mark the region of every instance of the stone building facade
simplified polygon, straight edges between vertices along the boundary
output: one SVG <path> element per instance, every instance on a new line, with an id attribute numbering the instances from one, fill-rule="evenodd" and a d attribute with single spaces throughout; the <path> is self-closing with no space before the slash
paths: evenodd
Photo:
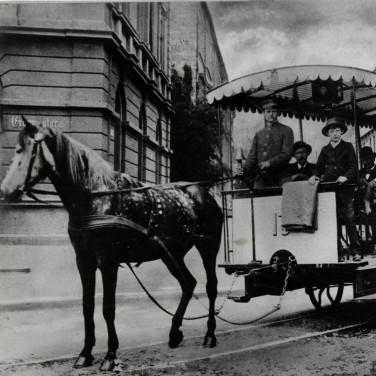
<path id="1" fill-rule="evenodd" d="M 192 100 L 194 101 L 204 99 L 206 92 L 211 89 L 228 81 L 228 76 L 218 43 L 212 18 L 208 6 L 205 2 L 176 2 L 170 4 L 171 24 L 171 59 L 172 67 L 182 75 L 184 65 L 189 65 L 192 69 L 192 80 L 193 87 Z M 219 110 L 222 113 L 218 117 L 222 121 L 224 131 L 222 135 L 222 141 L 218 151 L 218 156 L 223 167 L 223 173 L 232 174 L 232 134 L 233 114 Z"/>
<path id="2" fill-rule="evenodd" d="M 171 154 L 170 145 L 170 121 L 172 113 L 170 75 L 170 3 L 125 3 L 0 3 L 0 10 L 0 180 L 4 177 L 11 160 L 19 131 L 23 126 L 22 115 L 32 122 L 59 127 L 65 132 L 98 152 L 119 171 L 126 172 L 137 179 L 151 183 L 168 183 Z M 31 203 L 22 204 L 25 211 L 39 206 Z M 1 234 L 17 229 L 5 229 L 3 220 L 0 225 Z M 34 231 L 32 224 L 24 223 L 24 231 Z M 49 188 L 48 182 L 44 182 L 42 189 Z M 49 209 L 40 209 L 44 214 Z"/>
<path id="3" fill-rule="evenodd" d="M 376 149 L 376 133 L 375 129 L 367 129 L 367 130 L 361 133 L 361 145 L 362 147 L 367 146 L 371 147 L 374 152 Z"/>
<path id="4" fill-rule="evenodd" d="M 181 73 L 185 64 L 192 66 L 193 80 L 195 84 L 195 89 L 193 93 L 193 100 L 202 97 L 206 91 L 228 81 L 227 73 L 220 49 L 218 44 L 214 26 L 207 4 L 203 2 L 176 2 L 171 4 L 171 54 L 172 66 Z"/>

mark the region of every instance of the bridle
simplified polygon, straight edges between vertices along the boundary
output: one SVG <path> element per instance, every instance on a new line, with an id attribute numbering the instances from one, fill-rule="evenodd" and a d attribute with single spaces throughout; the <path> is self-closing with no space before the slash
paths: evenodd
<path id="1" fill-rule="evenodd" d="M 34 143 L 28 168 L 27 174 L 24 185 L 22 191 L 26 193 L 31 191 L 31 187 L 40 179 L 33 181 L 32 185 L 30 184 L 31 178 L 31 174 L 34 164 L 36 157 L 41 146 L 41 143 L 44 139 L 43 134 L 42 134 L 38 132 L 35 136 L 34 139 Z"/>
<path id="2" fill-rule="evenodd" d="M 32 187 L 42 178 L 40 177 L 32 181 L 31 180 L 31 174 L 35 161 L 36 157 L 39 151 L 43 156 L 43 149 L 41 145 L 44 140 L 44 135 L 38 132 L 34 138 L 34 143 L 29 164 L 27 174 L 24 185 L 23 189 L 20 189 L 20 191 L 39 203 L 47 204 L 47 205 L 55 207 L 60 207 L 41 200 L 34 195 L 34 193 L 40 194 L 55 195 L 59 193 L 51 191 L 34 189 Z"/>

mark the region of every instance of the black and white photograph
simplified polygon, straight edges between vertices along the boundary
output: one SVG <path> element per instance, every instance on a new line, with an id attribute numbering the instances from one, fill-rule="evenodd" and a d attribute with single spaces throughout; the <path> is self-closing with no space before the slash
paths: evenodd
<path id="1" fill-rule="evenodd" d="M 155 1 L 0 1 L 0 376 L 89 376 L 93 375 L 168 376 L 376 376 L 376 1 L 331 0 Z"/>

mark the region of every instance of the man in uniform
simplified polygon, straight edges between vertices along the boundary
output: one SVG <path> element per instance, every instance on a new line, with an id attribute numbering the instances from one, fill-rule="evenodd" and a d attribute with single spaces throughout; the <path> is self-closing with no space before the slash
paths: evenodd
<path id="1" fill-rule="evenodd" d="M 257 132 L 253 140 L 252 146 L 243 166 L 244 175 L 244 179 L 248 185 L 257 189 L 281 185 L 280 180 L 281 176 L 280 172 L 287 166 L 292 156 L 294 137 L 292 129 L 285 125 L 278 122 L 278 114 L 277 103 L 273 98 L 265 101 L 261 103 L 263 110 L 265 122 L 265 127 L 261 130 Z"/>

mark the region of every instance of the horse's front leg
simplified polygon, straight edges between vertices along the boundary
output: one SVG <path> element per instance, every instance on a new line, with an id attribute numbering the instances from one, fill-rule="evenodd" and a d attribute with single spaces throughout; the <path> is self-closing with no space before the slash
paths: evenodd
<path id="1" fill-rule="evenodd" d="M 82 300 L 83 306 L 83 311 L 85 327 L 85 342 L 84 347 L 74 365 L 75 368 L 79 368 L 91 366 L 94 359 L 92 355 L 92 349 L 95 344 L 95 328 L 94 319 L 95 297 L 95 281 L 96 267 L 92 266 L 77 258 L 77 264 L 81 279 L 83 291 L 83 296 Z"/>
<path id="2" fill-rule="evenodd" d="M 108 351 L 101 366 L 101 371 L 112 371 L 115 365 L 116 354 L 119 344 L 115 328 L 116 292 L 118 264 L 111 263 L 101 266 L 101 270 L 103 283 L 103 315 L 107 325 L 108 335 Z"/>
<path id="3" fill-rule="evenodd" d="M 172 324 L 169 336 L 169 346 L 172 348 L 176 348 L 180 344 L 184 337 L 182 332 L 180 329 L 185 312 L 190 300 L 193 296 L 193 292 L 197 282 L 189 271 L 184 263 L 183 258 L 179 256 L 175 258 L 171 256 L 171 254 L 166 252 L 166 256 L 161 259 L 165 264 L 171 273 L 178 281 L 180 285 L 182 290 L 182 294 L 180 302 L 175 314 L 172 320 Z"/>

